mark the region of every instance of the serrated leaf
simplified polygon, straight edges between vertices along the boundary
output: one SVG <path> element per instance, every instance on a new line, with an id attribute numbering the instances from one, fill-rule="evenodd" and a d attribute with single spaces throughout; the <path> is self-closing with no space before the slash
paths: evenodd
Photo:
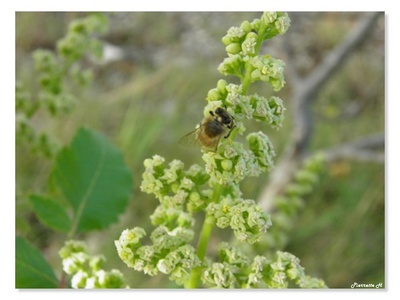
<path id="1" fill-rule="evenodd" d="M 20 237 L 16 237 L 16 265 L 15 282 L 16 288 L 56 288 L 58 285 L 58 280 L 53 270 L 39 251 L 28 243 L 27 241 Z"/>
<path id="2" fill-rule="evenodd" d="M 70 146 L 61 150 L 56 159 L 56 163 L 52 174 L 54 182 L 64 195 L 73 208 L 74 216 L 73 214 L 72 230 L 76 232 L 83 232 L 96 229 L 103 229 L 117 220 L 118 215 L 124 211 L 131 193 L 132 181 L 132 176 L 130 171 L 124 163 L 122 155 L 118 149 L 114 146 L 101 134 L 87 129 L 80 129 L 74 138 Z"/>
<path id="3" fill-rule="evenodd" d="M 36 195 L 32 195 L 29 199 L 33 205 L 34 210 L 36 213 L 39 219 L 42 223 L 55 230 L 63 232 L 68 232 L 71 228 L 71 221 L 67 213 L 64 208 L 58 203 L 53 200 L 40 196 Z"/>

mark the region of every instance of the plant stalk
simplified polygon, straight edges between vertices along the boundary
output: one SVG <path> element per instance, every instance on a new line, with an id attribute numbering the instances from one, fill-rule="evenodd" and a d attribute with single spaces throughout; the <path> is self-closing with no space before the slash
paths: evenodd
<path id="1" fill-rule="evenodd" d="M 254 69 L 250 62 L 248 61 L 245 68 L 245 73 L 243 77 L 241 77 L 241 80 L 243 95 L 245 95 L 248 93 L 248 89 L 250 85 L 251 81 L 251 73 Z M 258 32 L 258 39 L 255 48 L 255 55 L 258 55 L 261 46 L 263 41 L 263 36 L 266 28 L 266 24 L 262 24 Z"/>
<path id="2" fill-rule="evenodd" d="M 201 232 L 199 238 L 199 242 L 197 250 L 197 255 L 199 259 L 203 262 L 205 257 L 211 235 L 213 228 L 215 224 L 215 218 L 207 215 L 206 215 Z M 189 280 L 185 284 L 185 288 L 197 288 L 198 286 L 203 268 L 204 267 L 200 266 L 192 269 Z M 213 196 L 211 201 L 218 204 L 220 196 L 221 195 L 222 187 L 221 185 L 217 185 L 214 190 Z"/>

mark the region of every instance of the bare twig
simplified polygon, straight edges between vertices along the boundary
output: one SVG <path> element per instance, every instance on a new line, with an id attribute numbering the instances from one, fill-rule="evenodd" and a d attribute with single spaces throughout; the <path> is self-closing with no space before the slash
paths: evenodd
<path id="1" fill-rule="evenodd" d="M 292 135 L 279 162 L 271 174 L 269 182 L 260 195 L 259 202 L 262 208 L 268 211 L 273 205 L 273 200 L 282 192 L 284 188 L 291 180 L 293 175 L 299 166 L 306 153 L 306 149 L 309 143 L 312 131 L 312 125 L 311 102 L 315 100 L 316 94 L 327 80 L 343 65 L 345 61 L 350 55 L 362 42 L 368 38 L 369 34 L 377 19 L 383 13 L 368 13 L 360 19 L 353 29 L 347 36 L 342 43 L 335 47 L 315 69 L 306 78 L 302 79 L 293 68 L 289 70 L 293 80 L 292 84 L 293 114 L 294 125 Z"/>
<path id="2" fill-rule="evenodd" d="M 360 20 L 353 30 L 348 34 L 344 41 L 332 50 L 325 58 L 321 64 L 317 66 L 313 72 L 306 78 L 305 78 L 297 88 L 303 93 L 308 94 L 310 98 L 318 92 L 320 88 L 333 74 L 336 71 L 344 64 L 345 60 L 356 48 L 360 46 L 362 42 L 368 38 L 372 28 L 374 26 L 377 19 L 382 13 L 376 12 L 367 14 L 363 17 Z"/>
<path id="3" fill-rule="evenodd" d="M 380 163 L 384 163 L 385 159 L 384 149 L 385 143 L 385 138 L 383 133 L 375 135 L 360 139 L 356 141 L 341 145 L 334 148 L 329 149 L 322 151 L 322 153 L 327 161 L 330 162 L 342 159 L 349 159 L 361 161 L 370 161 Z"/>

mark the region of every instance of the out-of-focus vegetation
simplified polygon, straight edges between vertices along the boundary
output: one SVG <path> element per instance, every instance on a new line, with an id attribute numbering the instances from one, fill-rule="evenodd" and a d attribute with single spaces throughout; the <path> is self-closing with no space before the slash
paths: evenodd
<path id="1" fill-rule="evenodd" d="M 35 126 L 56 136 L 61 144 L 68 144 L 77 128 L 84 125 L 102 132 L 120 148 L 134 176 L 134 190 L 128 209 L 119 221 L 106 231 L 81 236 L 95 252 L 105 254 L 108 268 L 118 268 L 125 276 L 130 287 L 150 288 L 170 285 L 166 276 L 147 277 L 126 267 L 119 259 L 113 242 L 126 227 L 140 226 L 145 229 L 150 227 L 149 217 L 157 204 L 156 199 L 139 191 L 144 159 L 155 154 L 163 155 L 168 161 L 178 157 L 187 164 L 202 163 L 200 150 L 181 148 L 178 144 L 179 138 L 193 129 L 201 119 L 207 91 L 215 86 L 218 79 L 223 78 L 216 69 L 225 54 L 221 39 L 229 27 L 259 17 L 261 13 L 108 13 L 110 31 L 104 38 L 107 42 L 123 50 L 123 59 L 100 64 L 89 57 L 86 63 L 96 69 L 93 87 L 79 92 L 80 103 L 69 116 L 52 119 L 45 115 L 34 117 Z M 333 162 L 327 166 L 314 192 L 308 196 L 291 233 L 287 250 L 299 257 L 308 274 L 322 278 L 328 286 L 348 288 L 352 283 L 384 283 L 385 265 L 385 165 L 374 162 L 358 162 L 343 160 Z M 333 147 L 368 135 L 383 132 L 385 128 L 384 59 L 384 20 L 381 18 L 367 40 L 335 75 L 317 96 L 313 109 L 315 116 L 314 133 L 311 140 L 310 151 Z M 28 151 L 23 144 L 16 147 L 16 229 L 18 234 L 26 237 L 42 251 L 58 272 L 61 272 L 61 263 L 57 253 L 63 244 L 65 237 L 49 231 L 40 224 L 29 206 L 27 199 L 31 192 L 45 192 L 52 162 Z M 357 13 L 291 13 L 292 24 L 289 30 L 295 53 L 296 68 L 306 74 L 319 63 L 326 53 L 343 39 L 361 15 Z M 64 36 L 69 22 L 84 13 L 38 13 L 16 13 L 16 76 L 34 89 L 32 51 L 39 48 L 54 49 L 56 40 Z M 279 159 L 291 129 L 290 77 L 286 77 L 287 85 L 279 94 L 287 108 L 285 124 L 278 132 L 268 131 Z M 242 189 L 246 197 L 256 199 L 269 176 L 244 181 Z M 285 35 L 266 45 L 265 51 L 285 61 L 285 53 L 282 49 Z M 266 85 L 256 84 L 254 88 L 260 94 L 273 93 Z"/>

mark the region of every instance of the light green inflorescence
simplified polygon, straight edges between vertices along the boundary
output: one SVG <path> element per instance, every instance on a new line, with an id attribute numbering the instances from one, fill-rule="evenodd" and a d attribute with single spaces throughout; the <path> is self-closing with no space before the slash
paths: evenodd
<path id="1" fill-rule="evenodd" d="M 267 124 L 276 129 L 281 127 L 284 117 L 285 108 L 281 99 L 276 96 L 264 97 L 256 94 L 247 95 L 249 84 L 260 80 L 269 83 L 274 91 L 279 91 L 285 84 L 283 73 L 285 63 L 268 55 L 259 55 L 261 44 L 266 40 L 285 33 L 291 22 L 286 13 L 263 13 L 262 18 L 243 22 L 240 27 L 231 27 L 222 39 L 228 55 L 217 69 L 224 75 L 233 75 L 239 77 L 241 84 L 232 84 L 222 79 L 217 82 L 216 88 L 211 89 L 206 97 L 207 103 L 204 110 L 204 117 L 209 116 L 209 112 L 222 107 L 233 117 L 236 125 L 229 137 L 221 139 L 215 152 L 203 151 L 204 166 L 193 165 L 186 170 L 182 161 L 176 160 L 167 163 L 163 157 L 156 155 L 144 161 L 145 169 L 141 186 L 142 191 L 154 195 L 160 202 L 151 217 L 152 224 L 156 227 L 150 236 L 150 242 L 145 245 L 141 243 L 147 232 L 138 227 L 124 230 L 115 244 L 120 257 L 128 266 L 152 276 L 160 272 L 169 275 L 171 280 L 186 287 L 198 287 L 202 281 L 204 286 L 230 288 L 245 287 L 287 287 L 290 280 L 301 287 L 324 286 L 322 281 L 313 281 L 305 276 L 302 268 L 295 257 L 288 253 L 278 252 L 275 261 L 262 256 L 250 258 L 235 246 L 230 246 L 223 242 L 218 248 L 218 261 L 213 262 L 205 256 L 213 225 L 222 228 L 230 228 L 238 241 L 253 244 L 266 234 L 272 223 L 269 215 L 260 208 L 254 200 L 243 198 L 238 184 L 248 176 L 257 176 L 273 167 L 274 148 L 268 136 L 260 131 L 246 134 L 245 144 L 234 139 L 238 135 L 244 135 L 246 131 L 243 121 L 252 119 Z M 203 228 L 200 234 L 197 249 L 192 246 L 194 235 L 194 214 L 201 211 L 205 212 Z"/>

